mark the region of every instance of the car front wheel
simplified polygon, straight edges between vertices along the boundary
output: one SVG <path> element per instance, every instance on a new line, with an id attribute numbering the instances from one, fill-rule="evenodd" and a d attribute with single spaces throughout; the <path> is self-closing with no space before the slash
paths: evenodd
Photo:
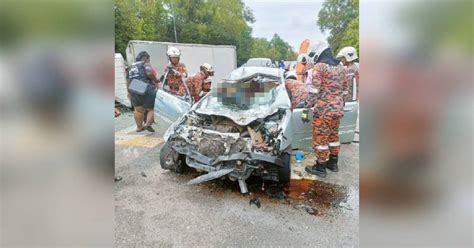
<path id="1" fill-rule="evenodd" d="M 185 165 L 184 164 L 183 157 L 185 157 L 181 155 L 177 152 L 167 143 L 165 143 L 161 149 L 160 152 L 160 164 L 163 169 L 168 170 L 172 170 L 180 174 L 184 172 Z"/>
<path id="2" fill-rule="evenodd" d="M 280 158 L 283 162 L 283 166 L 282 167 L 278 166 L 278 172 L 279 182 L 282 183 L 286 183 L 290 181 L 291 177 L 291 169 L 290 160 L 291 156 L 289 153 L 285 152 L 281 154 Z"/>

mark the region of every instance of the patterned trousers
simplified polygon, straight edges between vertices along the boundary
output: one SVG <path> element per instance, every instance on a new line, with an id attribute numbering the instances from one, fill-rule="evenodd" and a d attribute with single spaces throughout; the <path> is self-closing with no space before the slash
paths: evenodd
<path id="1" fill-rule="evenodd" d="M 342 117 L 337 116 L 319 115 L 315 115 L 312 122 L 313 128 L 313 139 L 314 151 L 317 157 L 319 162 L 325 162 L 329 160 L 329 155 L 338 155 L 340 150 L 339 133 L 338 135 L 340 121 Z"/>

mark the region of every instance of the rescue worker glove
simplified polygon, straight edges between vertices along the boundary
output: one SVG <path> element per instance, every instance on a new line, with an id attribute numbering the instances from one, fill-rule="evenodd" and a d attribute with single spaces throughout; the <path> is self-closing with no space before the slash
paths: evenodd
<path id="1" fill-rule="evenodd" d="M 306 109 L 306 108 L 302 110 L 301 117 L 303 123 L 305 123 L 309 122 L 309 109 Z"/>

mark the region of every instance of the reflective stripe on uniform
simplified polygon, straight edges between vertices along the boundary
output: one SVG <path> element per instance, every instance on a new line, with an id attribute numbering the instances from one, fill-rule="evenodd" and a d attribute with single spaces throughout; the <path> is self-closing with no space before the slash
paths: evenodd
<path id="1" fill-rule="evenodd" d="M 316 145 L 316 149 L 321 150 L 327 150 L 330 148 L 327 146 L 318 145 L 317 147 Z"/>
<path id="2" fill-rule="evenodd" d="M 308 91 L 309 89 L 309 93 L 317 94 L 319 91 L 319 89 L 309 88 Z"/>
<path id="3" fill-rule="evenodd" d="M 339 141 L 337 142 L 330 142 L 329 145 L 331 147 L 340 146 L 340 142 Z"/>

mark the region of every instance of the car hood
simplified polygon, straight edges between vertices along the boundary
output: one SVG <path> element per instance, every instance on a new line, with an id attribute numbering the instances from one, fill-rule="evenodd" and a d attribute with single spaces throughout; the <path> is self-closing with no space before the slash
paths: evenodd
<path id="1" fill-rule="evenodd" d="M 257 119 L 264 118 L 271 115 L 276 113 L 280 108 L 286 109 L 290 109 L 290 100 L 283 84 L 279 84 L 275 89 L 275 99 L 272 103 L 255 106 L 251 108 L 247 109 L 241 109 L 235 106 L 219 105 L 221 107 L 217 108 L 213 107 L 211 109 L 210 105 L 216 103 L 212 99 L 213 96 L 209 96 L 202 100 L 199 105 L 195 110 L 196 113 L 207 115 L 213 115 L 226 117 L 230 119 L 239 125 L 246 126 L 252 122 Z"/>

